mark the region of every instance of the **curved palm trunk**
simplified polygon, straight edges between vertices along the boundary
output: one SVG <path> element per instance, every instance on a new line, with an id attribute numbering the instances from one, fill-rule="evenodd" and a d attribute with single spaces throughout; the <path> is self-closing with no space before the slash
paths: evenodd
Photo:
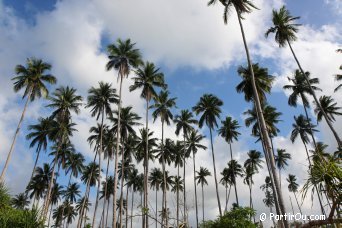
<path id="1" fill-rule="evenodd" d="M 107 182 L 109 167 L 109 163 L 110 159 L 108 155 L 107 161 L 106 174 L 105 181 L 106 179 L 105 184 L 105 189 L 104 189 L 105 191 L 103 203 L 102 217 L 104 218 L 105 212 L 106 204 L 108 200 L 107 199 Z M 102 222 L 102 226 L 103 228 L 105 224 L 103 223 L 105 222 Z"/>
<path id="2" fill-rule="evenodd" d="M 6 161 L 0 177 L 0 183 L 5 181 L 4 180 L 5 174 L 7 170 L 9 162 L 10 162 L 11 156 L 13 151 L 17 136 L 20 130 L 21 125 L 24 118 L 25 114 L 28 104 L 29 101 L 32 93 L 32 88 L 30 88 L 24 108 L 19 121 L 16 131 L 14 135 L 12 143 L 10 149 L 9 153 L 8 153 Z"/>
<path id="3" fill-rule="evenodd" d="M 322 107 L 319 101 L 316 96 L 315 92 L 312 88 L 310 84 L 310 82 L 303 69 L 300 64 L 298 59 L 297 58 L 290 42 L 287 39 L 287 42 L 290 48 L 296 62 L 306 81 L 309 86 L 310 90 L 311 93 L 318 107 L 322 113 L 327 123 L 335 138 L 339 147 L 342 148 L 342 143 L 340 138 L 336 131 L 332 125 L 331 121 L 329 121 L 329 119 L 326 113 Z"/>
<path id="4" fill-rule="evenodd" d="M 149 159 L 148 142 L 149 138 L 148 119 L 149 101 L 148 97 L 146 100 L 146 147 L 145 160 L 144 164 L 145 166 L 144 185 L 144 208 L 147 212 L 144 212 L 143 219 L 144 223 L 143 228 L 148 228 L 148 218 L 147 213 L 148 213 L 147 208 L 148 210 L 148 167 Z"/>
<path id="5" fill-rule="evenodd" d="M 215 181 L 216 193 L 218 205 L 220 216 L 222 216 L 221 205 L 219 196 L 218 187 L 216 172 L 216 167 L 214 151 L 212 135 L 212 130 L 209 126 L 210 133 L 211 147 L 213 163 L 214 171 L 214 177 Z"/>
<path id="6" fill-rule="evenodd" d="M 186 155 L 185 157 L 186 152 L 185 137 L 185 132 L 183 132 L 183 145 L 184 149 L 183 160 L 183 184 L 184 182 L 183 191 L 183 200 L 184 205 L 183 209 L 184 223 L 187 223 L 186 208 L 186 176 L 185 172 L 186 173 L 185 161 Z"/>
<path id="7" fill-rule="evenodd" d="M 95 207 L 93 217 L 92 223 L 92 227 L 96 226 L 95 225 L 96 214 L 98 206 L 99 199 L 99 195 L 101 183 L 101 158 L 103 151 L 103 133 L 104 115 L 104 110 L 103 108 L 102 113 L 101 127 L 100 136 L 100 144 L 99 163 L 99 167 L 100 173 L 98 177 L 98 182 L 96 198 Z"/>
<path id="8" fill-rule="evenodd" d="M 235 181 L 234 186 L 235 192 L 236 202 L 239 207 L 238 194 L 237 193 L 236 182 L 236 178 L 234 177 L 235 180 L 234 183 Z"/>
<path id="9" fill-rule="evenodd" d="M 251 60 L 244 32 L 243 26 L 241 20 L 241 16 L 238 10 L 236 9 L 237 14 L 241 32 L 246 53 L 248 64 L 251 74 L 253 92 L 254 98 L 254 102 L 256 107 L 257 115 L 259 122 L 261 130 L 261 138 L 265 145 L 266 152 L 270 162 L 270 170 L 273 176 L 274 182 L 272 182 L 276 191 L 278 201 L 281 212 L 281 214 L 285 214 L 286 212 L 284 201 L 282 195 L 281 188 L 280 190 L 279 182 L 276 171 L 273 153 L 270 144 L 270 139 L 267 130 L 264 118 L 263 116 L 260 102 L 256 87 L 254 74 Z M 288 223 L 286 220 L 282 220 L 283 224 L 284 224 L 285 228 L 289 227 Z"/>
<path id="10" fill-rule="evenodd" d="M 194 184 L 195 194 L 195 198 L 196 214 L 196 226 L 197 228 L 199 227 L 198 218 L 198 210 L 197 195 L 197 190 L 196 186 L 195 173 L 196 168 L 195 167 L 195 153 L 193 153 L 193 161 L 194 177 Z"/>
<path id="11" fill-rule="evenodd" d="M 33 177 L 37 164 L 37 163 L 39 159 L 40 153 L 40 149 L 37 153 L 34 166 L 32 171 L 31 176 L 28 183 L 30 183 Z"/>
<path id="12" fill-rule="evenodd" d="M 118 119 L 117 138 L 115 156 L 115 163 L 114 178 L 114 182 L 113 201 L 113 219 L 112 228 L 116 228 L 117 220 L 115 210 L 116 197 L 117 189 L 117 185 L 118 177 L 117 179 L 118 171 L 118 154 L 120 141 L 121 125 L 121 107 L 122 93 L 123 75 L 119 73 L 120 81 L 119 97 L 118 108 Z"/>
<path id="13" fill-rule="evenodd" d="M 164 148 L 164 121 L 162 117 L 162 142 L 161 140 L 162 146 L 162 160 L 163 178 L 163 194 L 162 207 L 162 211 L 167 210 L 166 193 L 167 195 L 166 188 L 166 180 L 165 165 Z M 165 219 L 165 224 L 167 228 L 168 226 L 167 221 L 169 220 L 166 217 L 162 216 L 162 225 L 164 225 L 164 221 Z M 163 214 L 164 216 L 164 213 Z M 156 223 L 157 225 L 157 222 Z"/>

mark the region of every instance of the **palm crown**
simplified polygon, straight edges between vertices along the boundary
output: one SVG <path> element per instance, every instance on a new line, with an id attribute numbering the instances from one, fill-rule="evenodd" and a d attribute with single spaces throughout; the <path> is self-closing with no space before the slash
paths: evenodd
<path id="1" fill-rule="evenodd" d="M 193 110 L 198 116 L 201 112 L 202 114 L 199 121 L 199 127 L 202 128 L 204 124 L 204 123 L 211 129 L 218 126 L 217 122 L 217 118 L 218 118 L 221 112 L 221 108 L 220 108 L 223 104 L 223 102 L 213 94 L 204 94 L 200 99 L 200 100 L 193 108 Z"/>

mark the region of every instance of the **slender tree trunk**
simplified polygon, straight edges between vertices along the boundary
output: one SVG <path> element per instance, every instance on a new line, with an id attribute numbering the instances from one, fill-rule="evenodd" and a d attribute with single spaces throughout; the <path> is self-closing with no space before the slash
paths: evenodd
<path id="1" fill-rule="evenodd" d="M 231 191 L 231 185 L 229 185 L 228 195 L 226 203 L 226 209 L 228 212 L 228 205 Z"/>
<path id="2" fill-rule="evenodd" d="M 122 148 L 121 171 L 122 175 L 121 180 L 120 197 L 120 207 L 119 211 L 120 215 L 120 228 L 122 228 L 122 213 L 124 209 L 123 206 L 123 191 L 124 185 L 125 173 L 124 162 L 125 164 L 124 149 L 125 142 L 123 138 L 122 139 L 123 143 Z"/>
<path id="3" fill-rule="evenodd" d="M 295 192 L 293 192 L 293 193 L 295 197 L 296 202 L 300 212 L 302 214 L 301 208 L 298 202 Z"/>
<path id="4" fill-rule="evenodd" d="M 235 192 L 236 202 L 239 207 L 238 195 L 237 192 L 236 183 L 236 179 L 234 176 L 235 180 L 234 183 L 235 181 L 234 186 Z"/>
<path id="5" fill-rule="evenodd" d="M 108 155 L 107 160 L 106 174 L 105 181 L 104 197 L 103 204 L 102 216 L 104 219 L 106 204 L 107 200 L 108 202 L 107 197 L 107 182 L 109 167 L 110 158 Z M 105 222 L 102 222 L 102 226 L 103 228 L 105 224 L 103 223 Z M 106 227 L 107 225 L 107 220 L 106 222 Z"/>
<path id="6" fill-rule="evenodd" d="M 133 228 L 132 223 L 133 225 L 133 214 L 134 200 L 134 189 L 132 189 L 132 195 L 131 210 L 131 216 L 130 220 L 131 224 L 131 228 Z"/>
<path id="7" fill-rule="evenodd" d="M 176 205 L 177 209 L 176 207 L 177 213 L 176 211 L 176 216 L 177 222 L 176 220 L 177 228 L 179 227 L 179 188 L 177 188 L 177 197 L 176 195 L 177 199 L 177 203 Z M 177 177 L 180 178 L 179 169 L 179 164 L 177 164 Z"/>
<path id="8" fill-rule="evenodd" d="M 110 196 L 107 201 L 107 206 L 106 213 L 105 226 L 107 228 L 108 216 L 109 206 Z"/>
<path id="9" fill-rule="evenodd" d="M 202 223 L 204 223 L 204 207 L 205 209 L 204 204 L 204 196 L 203 183 L 201 183 L 202 195 Z"/>
<path id="10" fill-rule="evenodd" d="M 101 183 L 101 157 L 103 153 L 103 133 L 104 115 L 104 110 L 103 108 L 102 113 L 101 127 L 100 134 L 100 143 L 99 164 L 99 168 L 100 172 L 98 178 L 98 182 L 96 198 L 95 206 L 92 223 L 92 227 L 95 227 L 96 214 L 98 206 L 99 199 L 99 195 Z"/>
<path id="11" fill-rule="evenodd" d="M 166 193 L 167 195 L 166 188 L 166 180 L 165 165 L 164 148 L 164 120 L 162 117 L 162 136 L 161 140 L 162 152 L 162 160 L 163 178 L 163 190 L 162 211 L 167 210 Z M 162 216 L 162 225 L 164 225 L 164 221 L 165 219 L 165 224 L 167 228 L 168 226 L 167 221 L 169 220 L 166 217 Z"/>
<path id="12" fill-rule="evenodd" d="M 292 46 L 288 39 L 287 42 L 290 48 L 294 58 L 297 64 L 305 79 L 308 85 L 309 85 L 310 91 L 316 103 L 316 104 L 322 113 L 327 123 L 335 138 L 339 147 L 342 148 L 342 143 L 340 138 L 333 126 L 326 113 L 322 107 L 319 101 L 316 96 L 315 92 L 312 88 L 310 84 L 310 82 L 299 62 L 292 47 Z"/>
<path id="13" fill-rule="evenodd" d="M 281 214 L 285 214 L 286 212 L 284 201 L 282 195 L 282 194 L 277 176 L 272 149 L 270 145 L 270 139 L 267 130 L 264 118 L 263 116 L 260 102 L 256 87 L 255 81 L 255 77 L 254 75 L 252 62 L 250 57 L 248 48 L 243 27 L 241 20 L 241 16 L 238 10 L 236 9 L 237 14 L 240 27 L 244 45 L 246 53 L 249 69 L 250 69 L 252 85 L 254 98 L 254 102 L 256 107 L 257 115 L 259 122 L 261 130 L 261 134 L 260 135 L 263 142 L 264 142 L 266 155 L 267 156 L 269 157 L 271 172 L 273 176 L 274 182 L 272 182 L 276 191 L 277 196 L 279 205 L 280 206 Z M 282 220 L 283 224 L 284 224 L 285 228 L 289 228 L 288 223 L 286 220 Z"/>
<path id="14" fill-rule="evenodd" d="M 120 81 L 119 97 L 118 108 L 118 119 L 117 138 L 115 156 L 115 163 L 114 178 L 114 182 L 113 201 L 113 219 L 112 228 L 116 228 L 117 221 L 116 216 L 115 209 L 116 197 L 117 189 L 117 185 L 118 177 L 117 179 L 118 171 L 118 154 L 120 142 L 121 124 L 121 107 L 122 93 L 123 75 L 120 73 L 119 72 Z M 121 70 L 118 71 L 120 72 Z"/>
<path id="15" fill-rule="evenodd" d="M 50 222 L 52 213 L 52 209 L 53 205 L 51 203 L 49 216 L 48 223 L 48 227 L 50 227 Z"/>
<path id="16" fill-rule="evenodd" d="M 293 205 L 292 202 L 290 195 L 289 197 L 290 201 L 293 214 L 295 214 L 294 211 Z"/>
<path id="17" fill-rule="evenodd" d="M 227 212 L 227 206 L 228 192 L 228 187 L 226 182 L 225 187 L 225 203 L 226 201 L 225 206 L 224 212 Z"/>
<path id="18" fill-rule="evenodd" d="M 216 167 L 214 151 L 212 135 L 212 130 L 209 126 L 210 133 L 211 147 L 213 163 L 214 171 L 214 177 L 215 181 L 216 193 L 218 205 L 220 216 L 222 216 L 221 205 L 219 196 L 218 187 L 216 171 Z"/>
<path id="19" fill-rule="evenodd" d="M 126 184 L 126 213 L 125 224 L 125 228 L 129 227 L 128 226 L 128 206 L 129 202 L 128 197 L 128 187 Z"/>
<path id="20" fill-rule="evenodd" d="M 146 100 L 146 145 L 145 162 L 145 166 L 144 185 L 144 210 L 146 210 L 143 217 L 144 221 L 144 225 L 143 228 L 148 228 L 148 215 L 147 217 L 148 211 L 148 169 L 149 157 L 148 142 L 149 138 L 148 119 L 149 101 L 148 97 Z"/>
<path id="21" fill-rule="evenodd" d="M 156 191 L 156 196 L 155 194 L 156 198 L 156 210 L 155 215 L 157 221 L 158 219 L 158 213 L 157 215 L 158 211 L 158 194 L 157 187 L 155 193 Z M 158 223 L 156 221 L 156 228 L 158 227 Z"/>
<path id="22" fill-rule="evenodd" d="M 279 173 L 279 177 L 280 189 L 281 187 L 281 169 L 279 167 L 278 171 Z"/>
<path id="23" fill-rule="evenodd" d="M 29 181 L 28 185 L 30 183 L 33 177 L 37 164 L 37 163 L 39 159 L 40 154 L 40 150 L 38 150 L 36 157 L 34 166 L 32 172 L 31 176 L 29 180 Z"/>
<path id="24" fill-rule="evenodd" d="M 68 189 L 70 185 L 71 181 L 72 173 L 72 171 L 71 171 L 68 182 L 67 188 L 65 189 Z M 65 207 L 63 207 L 62 210 L 62 215 L 64 215 L 65 209 Z M 66 219 L 67 218 L 64 218 L 64 222 Z M 57 177 L 56 179 L 56 184 L 57 182 Z M 59 171 L 58 172 L 59 174 Z"/>
<path id="25" fill-rule="evenodd" d="M 184 182 L 183 191 L 183 196 L 184 206 L 183 210 L 184 216 L 184 223 L 187 223 L 186 208 L 186 164 L 185 166 L 186 153 L 185 136 L 185 132 L 183 132 L 183 146 L 184 150 L 183 159 L 183 184 Z"/>
<path id="26" fill-rule="evenodd" d="M 275 228 L 277 227 L 273 216 L 272 219 L 272 220 L 274 227 Z M 270 213 L 273 213 L 272 207 L 270 207 Z"/>
<path id="27" fill-rule="evenodd" d="M 198 216 L 198 210 L 197 195 L 196 181 L 195 176 L 196 168 L 195 163 L 196 165 L 195 160 L 195 154 L 193 151 L 193 160 L 194 176 L 194 182 L 195 196 L 196 216 L 196 226 L 197 228 L 199 227 Z"/>
<path id="28" fill-rule="evenodd" d="M 11 157 L 13 151 L 17 136 L 20 130 L 21 125 L 24 118 L 27 107 L 32 93 L 32 88 L 30 88 L 29 91 L 25 105 L 20 119 L 14 136 L 13 139 L 6 161 L 0 177 L 0 183 L 5 181 L 4 180 L 5 174 L 7 170 Z M 43 216 L 46 217 L 46 216 L 47 215 Z"/>

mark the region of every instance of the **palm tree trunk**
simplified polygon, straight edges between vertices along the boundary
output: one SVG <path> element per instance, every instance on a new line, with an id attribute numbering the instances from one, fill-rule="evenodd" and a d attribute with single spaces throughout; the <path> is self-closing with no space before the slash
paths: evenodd
<path id="1" fill-rule="evenodd" d="M 204 207 L 205 209 L 204 204 L 204 196 L 203 183 L 201 183 L 202 195 L 202 223 L 204 223 Z"/>
<path id="2" fill-rule="evenodd" d="M 13 151 L 17 136 L 20 130 L 21 125 L 24 118 L 25 114 L 28 104 L 29 101 L 31 97 L 32 92 L 32 88 L 30 88 L 24 108 L 20 119 L 14 136 L 13 139 L 10 149 L 9 153 L 8 153 L 6 161 L 0 177 L 0 183 L 5 181 L 4 180 L 5 174 L 7 170 L 9 162 L 11 158 L 12 153 Z"/>
<path id="3" fill-rule="evenodd" d="M 121 108 L 122 92 L 123 76 L 125 75 L 120 74 L 120 70 L 119 69 L 120 85 L 119 93 L 118 112 L 118 119 L 117 138 L 115 156 L 115 163 L 114 178 L 114 182 L 113 201 L 113 219 L 112 228 L 116 228 L 117 218 L 116 220 L 115 206 L 116 200 L 117 184 L 118 178 L 117 180 L 118 170 L 118 154 L 120 141 L 121 125 Z"/>
<path id="4" fill-rule="evenodd" d="M 107 198 L 107 182 L 109 167 L 109 163 L 110 159 L 108 155 L 107 160 L 106 174 L 105 181 L 104 197 L 103 206 L 102 217 L 104 218 L 105 209 L 106 207 L 106 202 L 108 201 Z M 102 222 L 102 227 L 104 227 L 104 222 Z"/>
<path id="5" fill-rule="evenodd" d="M 133 225 L 133 214 L 134 200 L 134 189 L 132 189 L 132 195 L 131 210 L 131 216 L 130 220 L 131 224 L 131 228 L 133 228 L 132 223 Z"/>
<path id="6" fill-rule="evenodd" d="M 121 174 L 122 172 L 121 180 L 120 197 L 121 197 L 120 200 L 120 207 L 119 211 L 120 217 L 120 228 L 122 228 L 122 212 L 124 208 L 123 207 L 123 190 L 124 186 L 125 172 L 124 165 L 125 161 L 124 152 L 124 143 L 125 145 L 124 139 L 122 139 L 123 141 L 122 145 L 121 168 Z"/>
<path id="7" fill-rule="evenodd" d="M 126 184 L 126 213 L 125 224 L 125 228 L 129 227 L 128 226 L 128 202 L 129 204 L 128 197 L 128 187 Z"/>
<path id="8" fill-rule="evenodd" d="M 299 62 L 292 47 L 292 46 L 288 39 L 287 42 L 290 48 L 294 58 L 297 64 L 305 79 L 308 85 L 309 85 L 310 91 L 316 103 L 316 104 L 322 113 L 327 123 L 335 138 L 339 147 L 342 148 L 342 143 L 340 138 L 333 126 L 328 117 L 326 113 L 322 107 L 319 101 L 316 96 L 315 92 L 312 88 L 310 84 L 310 82 Z"/>
<path id="9" fill-rule="evenodd" d="M 51 203 L 49 216 L 48 223 L 48 227 L 50 227 L 50 222 L 52 213 L 52 209 L 53 205 Z"/>
<path id="10" fill-rule="evenodd" d="M 231 160 L 233 160 L 232 150 L 232 146 L 230 142 L 229 141 L 230 153 Z"/>
<path id="11" fill-rule="evenodd" d="M 72 171 L 71 171 L 68 182 L 67 188 L 65 189 L 68 189 L 70 185 L 71 181 L 72 173 Z M 65 208 L 64 206 L 62 209 L 62 216 L 64 214 Z M 57 184 L 57 179 L 56 182 Z M 59 171 L 58 172 L 59 174 Z M 64 219 L 65 221 L 65 218 Z"/>
<path id="12" fill-rule="evenodd" d="M 229 185 L 228 196 L 226 202 L 226 211 L 228 211 L 228 205 L 231 191 L 231 185 Z"/>
<path id="13" fill-rule="evenodd" d="M 274 227 L 275 228 L 277 227 L 274 219 L 274 215 L 272 218 L 272 219 Z M 270 207 L 270 213 L 274 214 L 273 213 L 273 211 L 271 205 Z"/>
<path id="14" fill-rule="evenodd" d="M 298 202 L 295 192 L 293 192 L 293 193 L 295 197 L 296 202 L 300 212 L 302 214 L 301 208 Z"/>
<path id="15" fill-rule="evenodd" d="M 281 215 L 286 213 L 285 206 L 278 180 L 275 166 L 273 153 L 271 148 L 270 145 L 270 138 L 269 138 L 264 118 L 263 116 L 260 102 L 255 83 L 255 79 L 251 60 L 248 49 L 244 31 L 243 26 L 241 20 L 241 16 L 238 10 L 236 9 L 237 14 L 240 27 L 244 45 L 246 53 L 248 63 L 251 74 L 253 92 L 254 98 L 254 102 L 256 107 L 257 115 L 259 122 L 261 130 L 261 134 L 260 135 L 263 142 L 264 142 L 267 155 L 269 157 L 271 172 L 273 176 L 274 182 L 272 182 L 273 185 L 276 190 L 277 198 L 281 212 L 280 210 Z M 286 220 L 282 220 L 283 224 L 284 224 L 285 228 L 289 228 L 288 223 Z"/>
<path id="16" fill-rule="evenodd" d="M 216 189 L 216 193 L 218 205 L 220 216 L 222 216 L 221 206 L 220 201 L 218 189 L 218 186 L 216 172 L 216 167 L 214 151 L 212 135 L 212 130 L 210 126 L 209 128 L 210 132 L 211 148 L 213 162 L 214 172 L 215 185 Z"/>
<path id="17" fill-rule="evenodd" d="M 184 184 L 183 189 L 183 199 L 184 203 L 183 207 L 184 206 L 183 210 L 184 216 L 183 214 L 184 218 L 184 223 L 187 223 L 186 208 L 186 172 L 185 174 L 186 170 L 185 161 L 186 155 L 185 157 L 186 153 L 185 136 L 185 132 L 183 132 L 183 145 L 184 149 L 183 160 L 183 186 Z"/>
<path id="18" fill-rule="evenodd" d="M 176 211 L 176 216 L 177 222 L 176 220 L 177 228 L 179 227 L 179 188 L 177 188 L 177 194 L 176 198 L 177 196 L 177 201 L 176 205 L 177 209 L 176 207 L 177 213 Z M 180 177 L 179 170 L 180 172 L 179 168 L 179 164 L 177 164 L 177 176 L 178 178 Z"/>
<path id="19" fill-rule="evenodd" d="M 195 163 L 196 165 L 195 160 L 195 154 L 193 151 L 193 160 L 194 176 L 194 184 L 195 194 L 195 198 L 196 214 L 196 226 L 197 228 L 199 227 L 198 216 L 198 209 L 197 196 L 197 192 L 196 183 L 195 174 L 196 170 Z"/>
<path id="20" fill-rule="evenodd" d="M 109 206 L 110 196 L 107 201 L 106 217 L 105 222 L 105 228 L 107 228 L 108 216 Z"/>
<path id="21" fill-rule="evenodd" d="M 164 148 L 164 121 L 162 117 L 162 134 L 161 143 L 162 149 L 162 160 L 163 178 L 163 190 L 162 211 L 167 210 L 166 193 L 167 195 L 166 188 L 166 180 L 165 165 Z M 168 227 L 167 221 L 169 220 L 163 216 L 162 219 L 162 225 L 164 225 L 164 218 L 165 220 L 166 227 Z"/>
<path id="22" fill-rule="evenodd" d="M 40 150 L 38 150 L 36 157 L 34 166 L 32 172 L 31 176 L 29 180 L 29 184 L 30 183 L 33 177 L 37 164 L 40 154 Z"/>
<path id="23" fill-rule="evenodd" d="M 293 205 L 292 202 L 290 195 L 289 196 L 290 201 L 293 214 L 295 214 L 294 211 Z"/>
<path id="24" fill-rule="evenodd" d="M 146 100 L 146 145 L 145 162 L 145 166 L 144 185 L 144 209 L 147 211 L 148 207 L 148 167 L 149 159 L 148 142 L 149 138 L 148 119 L 149 101 L 148 97 Z M 144 212 L 143 218 L 144 224 L 143 228 L 148 228 L 148 217 L 146 213 L 148 213 L 148 212 Z"/>
<path id="25" fill-rule="evenodd" d="M 236 178 L 234 177 L 235 178 L 234 185 L 235 192 L 236 200 L 237 205 L 239 206 L 238 196 L 237 192 L 236 183 Z"/>
<path id="26" fill-rule="evenodd" d="M 98 206 L 99 199 L 99 195 L 101 183 L 101 157 L 103 153 L 103 133 L 104 115 L 104 110 L 103 108 L 102 113 L 101 127 L 100 136 L 100 143 L 99 164 L 99 168 L 100 172 L 98 178 L 98 182 L 96 198 L 95 206 L 92 223 L 92 227 L 96 226 L 95 225 L 96 214 Z"/>
<path id="27" fill-rule="evenodd" d="M 158 219 L 158 213 L 157 215 L 158 209 L 158 194 L 157 187 L 155 193 L 156 191 L 156 196 L 155 194 L 156 198 L 156 210 L 155 215 L 157 221 Z M 158 223 L 156 221 L 156 228 L 158 227 Z"/>
<path id="28" fill-rule="evenodd" d="M 281 171 L 280 166 L 278 170 L 279 174 L 279 179 L 280 187 L 281 189 Z"/>

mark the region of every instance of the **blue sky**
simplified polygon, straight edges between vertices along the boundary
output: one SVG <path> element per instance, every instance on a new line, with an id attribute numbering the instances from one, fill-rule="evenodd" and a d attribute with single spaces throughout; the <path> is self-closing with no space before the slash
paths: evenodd
<path id="1" fill-rule="evenodd" d="M 142 1 L 135 4 L 130 1 L 83 1 L 79 0 L 63 1 L 44 1 L 0 0 L 0 105 L 0 146 L 0 155 L 4 158 L 8 150 L 11 138 L 23 105 L 19 94 L 14 94 L 11 88 L 11 79 L 15 64 L 23 64 L 27 57 L 34 56 L 44 59 L 53 65 L 52 73 L 57 76 L 59 85 L 74 85 L 85 98 L 88 87 L 95 85 L 99 80 L 110 81 L 116 87 L 116 80 L 113 76 L 114 72 L 105 72 L 104 67 L 106 60 L 106 46 L 119 38 L 131 38 L 142 51 L 144 59 L 155 62 L 164 74 L 172 96 L 177 97 L 177 108 L 175 114 L 181 109 L 190 108 L 195 105 L 203 93 L 213 93 L 225 102 L 221 119 L 230 114 L 239 121 L 243 135 L 235 146 L 237 160 L 243 164 L 248 149 L 261 148 L 250 135 L 250 129 L 244 127 L 244 118 L 242 113 L 252 106 L 244 101 L 242 94 L 236 94 L 235 86 L 241 81 L 236 71 L 238 66 L 246 64 L 241 37 L 234 12 L 228 25 L 223 25 L 222 8 L 218 5 L 208 8 L 205 1 L 170 2 L 158 1 Z M 338 103 L 342 104 L 342 95 L 332 92 L 337 83 L 332 79 L 342 61 L 341 56 L 335 53 L 336 48 L 341 47 L 341 3 L 337 1 L 306 0 L 302 1 L 286 0 L 257 0 L 256 5 L 261 9 L 246 16 L 244 23 L 253 61 L 269 69 L 269 73 L 277 77 L 272 94 L 268 99 L 269 103 L 283 113 L 278 127 L 281 131 L 279 136 L 274 140 L 277 148 L 286 148 L 296 158 L 289 167 L 290 172 L 298 173 L 300 182 L 305 181 L 305 155 L 300 141 L 292 145 L 288 138 L 293 120 L 293 116 L 302 113 L 302 105 L 296 109 L 287 105 L 287 93 L 282 90 L 282 86 L 288 83 L 287 78 L 297 68 L 287 47 L 279 49 L 271 36 L 267 40 L 263 34 L 270 25 L 271 10 L 285 4 L 294 16 L 301 16 L 299 22 L 303 24 L 298 35 L 298 41 L 293 45 L 305 69 L 321 80 L 321 87 L 327 95 L 332 95 Z M 33 167 L 34 149 L 28 149 L 28 143 L 25 139 L 27 124 L 33 123 L 38 116 L 47 115 L 50 111 L 44 108 L 46 101 L 31 103 L 15 149 L 15 154 L 11 163 L 18 163 L 10 167 L 9 184 L 14 193 L 22 191 L 27 179 L 27 171 Z M 94 123 L 87 110 L 82 110 L 81 116 L 74 117 L 79 131 L 74 138 L 76 149 L 84 153 L 89 161 L 93 153 L 86 142 L 88 128 Z M 139 92 L 129 93 L 127 89 L 131 81 L 125 83 L 124 105 L 134 105 L 135 111 L 144 117 L 144 102 L 139 99 Z M 220 168 L 224 167 L 227 161 L 227 146 L 220 137 L 215 137 L 215 146 Z M 316 136 L 333 146 L 332 136 L 324 123 L 319 126 L 321 133 Z M 211 161 L 208 150 L 199 156 L 199 164 L 211 168 Z M 208 200 L 209 219 L 216 214 L 215 195 Z M 175 138 L 173 125 L 166 129 L 166 137 Z M 157 121 L 151 128 L 160 135 L 160 125 Z M 263 171 L 258 178 L 257 186 L 261 184 L 267 172 Z M 342 133 L 342 124 L 340 118 L 336 125 L 340 134 Z M 256 202 L 259 211 L 266 210 L 261 202 Z M 304 204 L 308 211 L 317 209 L 311 209 L 308 199 Z M 247 191 L 243 190 L 241 194 L 248 197 Z M 202 133 L 208 135 L 207 130 L 203 128 Z M 193 188 L 189 182 L 189 192 Z M 207 189 L 211 194 L 215 189 Z M 46 155 L 41 161 L 47 161 Z M 0 159 L 1 168 L 4 159 Z"/>

